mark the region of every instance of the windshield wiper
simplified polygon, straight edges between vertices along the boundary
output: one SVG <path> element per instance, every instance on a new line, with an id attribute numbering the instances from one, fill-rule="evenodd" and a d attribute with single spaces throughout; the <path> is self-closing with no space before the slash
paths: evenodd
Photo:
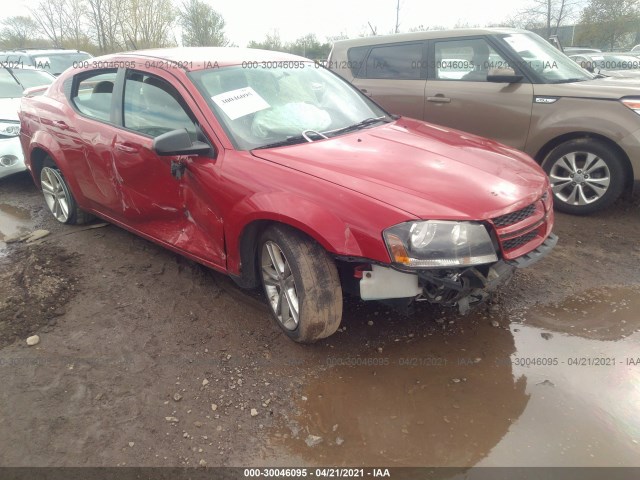
<path id="1" fill-rule="evenodd" d="M 392 118 L 388 118 L 385 114 L 385 116 L 368 118 L 362 121 L 355 124 L 325 133 L 330 133 L 334 135 L 361 129 L 373 124 L 381 122 L 388 123 L 392 122 L 393 120 Z"/>
<path id="2" fill-rule="evenodd" d="M 302 143 L 307 141 L 303 135 L 296 135 L 287 138 L 283 140 L 264 145 L 255 148 L 254 150 L 259 149 L 263 149 L 274 148 L 276 147 L 290 145 Z"/>

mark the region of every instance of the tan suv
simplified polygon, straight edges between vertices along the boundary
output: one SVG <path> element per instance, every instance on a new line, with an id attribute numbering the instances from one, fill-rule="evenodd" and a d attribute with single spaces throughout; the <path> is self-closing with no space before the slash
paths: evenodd
<path id="1" fill-rule="evenodd" d="M 587 72 L 536 34 L 519 29 L 464 29 L 369 37 L 336 42 L 326 65 L 353 84 L 390 112 L 491 138 L 524 151 L 541 163 L 551 180 L 557 209 L 567 213 L 586 214 L 606 208 L 624 192 L 631 192 L 635 181 L 640 179 L 640 82 L 627 79 L 612 79 Z"/>

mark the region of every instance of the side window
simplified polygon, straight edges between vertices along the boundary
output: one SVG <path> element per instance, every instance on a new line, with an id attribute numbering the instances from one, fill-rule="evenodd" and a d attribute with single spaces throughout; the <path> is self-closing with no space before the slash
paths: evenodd
<path id="1" fill-rule="evenodd" d="M 101 70 L 87 74 L 84 73 L 77 76 L 74 88 L 71 97 L 72 101 L 78 110 L 85 115 L 106 122 L 110 121 L 111 103 L 116 76 L 116 70 Z"/>
<path id="2" fill-rule="evenodd" d="M 348 49 L 347 54 L 347 58 L 348 60 L 347 65 L 351 72 L 354 77 L 358 78 L 360 72 L 364 70 L 362 66 L 367 53 L 370 47 L 366 46 L 364 47 L 355 47 Z"/>
<path id="3" fill-rule="evenodd" d="M 167 82 L 157 77 L 140 72 L 129 71 L 126 78 L 124 96 L 124 127 L 154 137 L 176 129 L 186 128 L 193 140 L 196 138 L 197 133 L 196 125 L 189 114 L 179 93 Z"/>
<path id="4" fill-rule="evenodd" d="M 464 40 L 442 41 L 435 42 L 435 79 L 485 82 L 490 69 L 514 68 L 484 39 L 466 39 Z"/>
<path id="5" fill-rule="evenodd" d="M 423 43 L 413 43 L 411 44 L 404 44 L 374 47 L 368 57 L 366 67 L 366 78 L 375 79 L 397 79 L 408 80 L 421 78 L 421 72 L 423 48 Z"/>

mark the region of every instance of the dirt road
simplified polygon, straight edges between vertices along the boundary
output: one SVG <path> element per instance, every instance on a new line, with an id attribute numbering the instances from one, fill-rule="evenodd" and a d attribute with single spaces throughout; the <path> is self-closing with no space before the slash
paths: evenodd
<path id="1" fill-rule="evenodd" d="M 612 210 L 587 218 L 558 215 L 556 231 L 561 240 L 551 257 L 519 274 L 491 303 L 466 318 L 424 305 L 409 319 L 376 304 L 348 300 L 340 332 L 315 346 L 300 346 L 286 339 L 272 322 L 259 293 L 239 290 L 230 280 L 111 225 L 89 229 L 58 225 L 47 213 L 40 195 L 25 174 L 0 181 L 0 465 L 7 466 L 359 465 L 516 466 L 541 465 L 640 466 L 640 199 L 621 201 Z M 4 237 L 38 228 L 50 230 L 50 236 L 32 244 L 3 244 Z M 28 348 L 25 339 L 37 333 L 40 344 Z"/>

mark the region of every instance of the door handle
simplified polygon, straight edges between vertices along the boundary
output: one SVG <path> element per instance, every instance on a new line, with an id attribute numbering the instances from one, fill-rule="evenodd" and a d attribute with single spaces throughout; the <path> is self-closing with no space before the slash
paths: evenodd
<path id="1" fill-rule="evenodd" d="M 64 121 L 60 120 L 54 120 L 55 121 L 52 121 L 53 126 L 54 126 L 61 129 L 62 130 L 68 130 L 69 128 L 69 127 Z"/>
<path id="2" fill-rule="evenodd" d="M 440 94 L 433 96 L 429 96 L 427 97 L 427 101 L 435 103 L 450 103 L 451 99 L 441 94 Z"/>
<path id="3" fill-rule="evenodd" d="M 116 149 L 123 152 L 132 154 L 138 152 L 138 148 L 126 144 L 120 143 L 116 143 L 115 146 Z"/>
<path id="4" fill-rule="evenodd" d="M 370 97 L 373 95 L 366 90 L 368 89 L 362 88 L 359 90 L 364 94 Z"/>

